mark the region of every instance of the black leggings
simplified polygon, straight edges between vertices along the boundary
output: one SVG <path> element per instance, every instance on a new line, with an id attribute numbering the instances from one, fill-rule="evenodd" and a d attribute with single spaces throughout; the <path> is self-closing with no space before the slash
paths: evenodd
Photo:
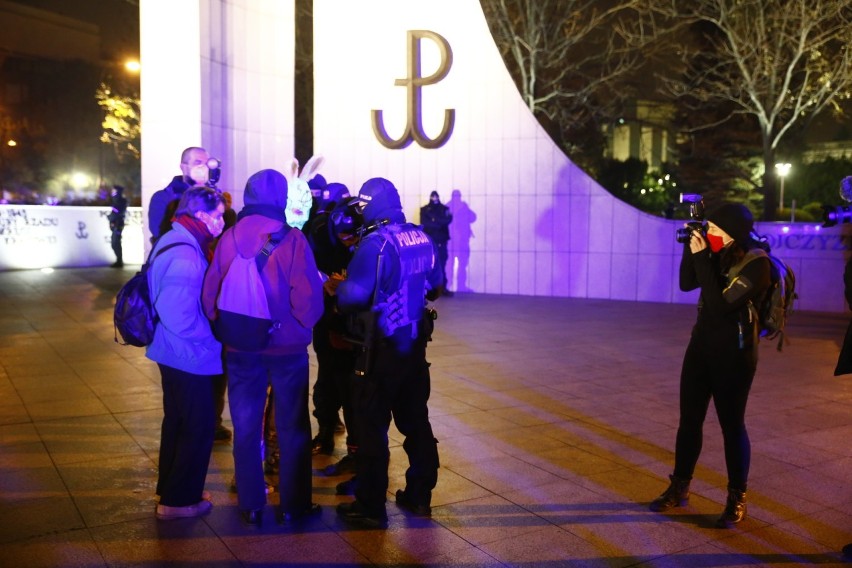
<path id="1" fill-rule="evenodd" d="M 693 338 L 688 347 L 683 362 L 680 386 L 680 419 L 676 442 L 674 476 L 685 479 L 691 479 L 702 448 L 702 429 L 711 397 L 722 429 L 729 488 L 746 491 L 751 455 L 750 443 L 744 420 L 748 396 L 756 367 L 751 349 L 728 352 L 711 352 Z"/>

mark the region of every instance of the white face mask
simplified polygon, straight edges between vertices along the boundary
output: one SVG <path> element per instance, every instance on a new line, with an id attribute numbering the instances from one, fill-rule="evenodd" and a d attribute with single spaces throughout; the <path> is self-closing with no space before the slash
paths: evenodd
<path id="1" fill-rule="evenodd" d="M 201 164 L 193 167 L 190 171 L 190 178 L 198 185 L 203 185 L 207 183 L 209 178 L 209 169 L 205 164 Z"/>
<path id="2" fill-rule="evenodd" d="M 225 223 L 223 217 L 216 218 L 207 213 L 199 212 L 197 218 L 203 222 L 212 236 L 217 237 L 223 232 Z"/>
<path id="3" fill-rule="evenodd" d="M 222 233 L 225 225 L 224 219 L 220 218 L 216 219 L 211 218 L 212 226 L 208 224 L 208 229 L 212 235 L 212 236 L 217 237 Z"/>

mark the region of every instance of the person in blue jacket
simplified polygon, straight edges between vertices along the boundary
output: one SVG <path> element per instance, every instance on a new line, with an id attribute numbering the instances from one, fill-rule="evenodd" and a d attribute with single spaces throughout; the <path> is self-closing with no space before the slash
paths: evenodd
<path id="1" fill-rule="evenodd" d="M 150 242 L 155 242 L 161 235 L 169 230 L 172 225 L 172 215 L 174 211 L 174 207 L 186 190 L 197 185 L 203 185 L 208 182 L 209 170 L 208 164 L 209 154 L 203 147 L 188 147 L 182 152 L 180 166 L 181 174 L 174 177 L 166 187 L 154 193 L 151 198 L 148 209 L 148 225 L 152 236 Z"/>
<path id="2" fill-rule="evenodd" d="M 437 299 L 443 284 L 434 243 L 419 226 L 406 222 L 398 191 L 388 179 L 372 178 L 364 183 L 356 199 L 363 207 L 364 233 L 347 270 L 347 277 L 336 289 L 337 307 L 341 312 L 355 315 L 352 333 L 361 335 L 362 345 L 354 372 L 353 403 L 357 437 L 355 501 L 338 505 L 337 513 L 344 521 L 364 526 L 387 527 L 386 500 L 389 461 L 388 434 L 391 417 L 405 438 L 403 446 L 409 461 L 405 489 L 396 492 L 396 502 L 402 508 L 418 516 L 430 516 L 432 492 L 437 482 L 439 463 L 437 445 L 428 416 L 430 385 L 429 364 L 426 360 L 426 344 L 432 333 L 432 320 L 425 301 Z"/>
<path id="3" fill-rule="evenodd" d="M 147 274 L 152 303 L 159 317 L 152 343 L 146 348 L 146 357 L 158 363 L 162 381 L 164 418 L 162 423 L 157 490 L 160 499 L 156 509 L 156 517 L 163 520 L 204 515 L 213 508 L 203 490 L 214 439 L 215 421 L 214 399 L 211 394 L 214 377 L 223 373 L 222 346 L 213 335 L 210 324 L 202 308 L 201 293 L 211 242 L 222 232 L 224 205 L 220 192 L 204 187 L 193 187 L 182 193 L 171 229 L 158 240 L 152 252 L 153 261 L 150 265 Z M 178 243 L 156 257 L 160 249 Z"/>

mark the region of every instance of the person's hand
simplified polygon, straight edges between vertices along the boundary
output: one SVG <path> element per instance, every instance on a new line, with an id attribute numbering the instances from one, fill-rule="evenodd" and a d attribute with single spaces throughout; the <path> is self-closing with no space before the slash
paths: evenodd
<path id="1" fill-rule="evenodd" d="M 327 281 L 323 284 L 326 294 L 333 297 L 336 293 L 336 289 L 341 282 L 345 280 L 345 271 L 342 273 L 338 273 L 336 272 L 331 275 Z"/>
<path id="2" fill-rule="evenodd" d="M 696 230 L 691 230 L 691 237 L 689 243 L 690 249 L 693 254 L 698 253 L 708 248 L 708 244 L 705 238 L 700 231 Z"/>

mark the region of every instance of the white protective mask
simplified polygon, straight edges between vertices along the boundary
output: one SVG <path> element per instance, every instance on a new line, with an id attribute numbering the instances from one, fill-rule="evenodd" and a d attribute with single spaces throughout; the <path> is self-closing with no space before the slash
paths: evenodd
<path id="1" fill-rule="evenodd" d="M 204 185 L 208 182 L 209 178 L 209 169 L 206 164 L 202 164 L 193 167 L 190 171 L 190 178 L 198 185 Z"/>
<path id="2" fill-rule="evenodd" d="M 223 232 L 225 223 L 223 218 L 215 218 L 209 214 L 201 212 L 196 217 L 203 222 L 212 236 L 217 237 Z"/>

